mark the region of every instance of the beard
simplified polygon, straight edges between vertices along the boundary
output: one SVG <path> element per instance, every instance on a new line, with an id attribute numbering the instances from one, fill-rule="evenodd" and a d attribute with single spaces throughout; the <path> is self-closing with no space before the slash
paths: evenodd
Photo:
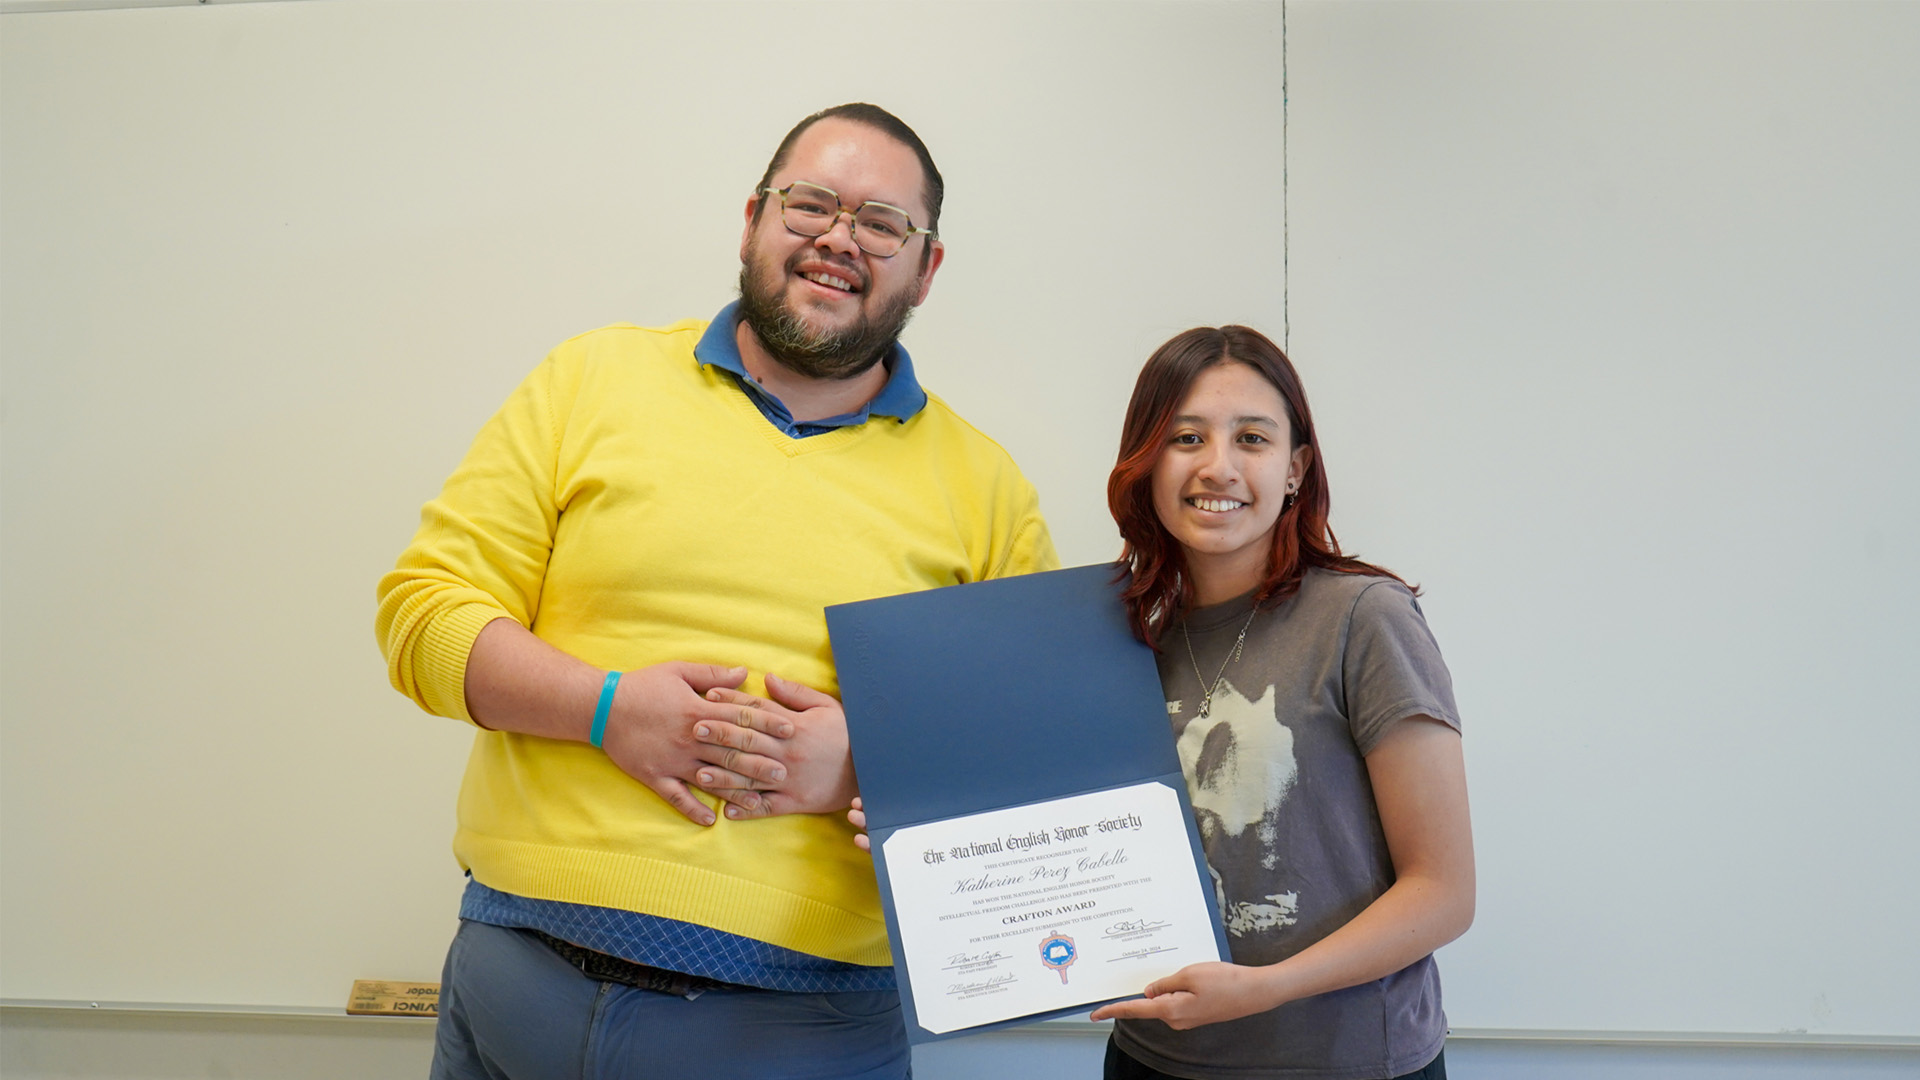
<path id="1" fill-rule="evenodd" d="M 845 380 L 865 373 L 887 354 L 912 316 L 914 291 L 908 288 L 885 300 L 877 312 L 865 313 L 853 324 L 838 330 L 818 330 L 808 325 L 785 299 L 785 275 L 757 259 L 757 244 L 747 250 L 739 279 L 740 317 L 753 331 L 763 347 L 778 363 L 804 378 Z"/>

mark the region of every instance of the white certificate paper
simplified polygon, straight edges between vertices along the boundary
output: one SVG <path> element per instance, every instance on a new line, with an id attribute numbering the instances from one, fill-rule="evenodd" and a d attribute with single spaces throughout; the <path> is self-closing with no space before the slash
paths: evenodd
<path id="1" fill-rule="evenodd" d="M 1187 831 L 1186 814 L 1174 789 L 1158 781 L 900 828 L 881 844 L 918 1023 L 935 1034 L 1139 994 L 1148 982 L 1190 964 L 1222 959 Z"/>

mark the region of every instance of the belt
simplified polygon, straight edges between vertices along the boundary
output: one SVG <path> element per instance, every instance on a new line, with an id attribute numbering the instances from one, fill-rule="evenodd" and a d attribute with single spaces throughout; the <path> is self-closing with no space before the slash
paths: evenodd
<path id="1" fill-rule="evenodd" d="M 590 978 L 682 997 L 694 996 L 707 990 L 733 985 L 713 979 L 650 966 L 582 947 L 545 933 L 529 929 L 530 933 Z"/>

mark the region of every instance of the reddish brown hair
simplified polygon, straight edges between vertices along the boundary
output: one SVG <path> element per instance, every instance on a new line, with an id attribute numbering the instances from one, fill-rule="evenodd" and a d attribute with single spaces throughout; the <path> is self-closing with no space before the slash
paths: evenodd
<path id="1" fill-rule="evenodd" d="M 1174 618 L 1192 605 L 1193 587 L 1181 547 L 1160 521 L 1152 501 L 1152 474 L 1162 455 L 1172 418 L 1202 371 L 1223 363 L 1242 363 L 1258 373 L 1277 389 L 1287 409 L 1293 450 L 1308 446 L 1310 455 L 1297 494 L 1276 522 L 1267 573 L 1256 592 L 1255 603 L 1268 608 L 1293 596 L 1308 568 L 1402 579 L 1388 571 L 1342 554 L 1328 522 L 1330 499 L 1325 470 L 1310 411 L 1298 373 L 1279 347 L 1261 333 L 1245 326 L 1231 325 L 1218 328 L 1196 328 L 1176 335 L 1153 353 L 1140 373 L 1126 413 L 1118 459 L 1108 481 L 1108 503 L 1124 542 L 1121 563 L 1130 580 L 1123 594 L 1135 634 L 1154 648 Z"/>

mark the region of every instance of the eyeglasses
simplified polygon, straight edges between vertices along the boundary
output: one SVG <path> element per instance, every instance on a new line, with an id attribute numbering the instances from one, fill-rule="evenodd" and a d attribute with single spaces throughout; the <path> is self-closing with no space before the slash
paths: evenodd
<path id="1" fill-rule="evenodd" d="M 915 232 L 934 237 L 936 231 L 914 227 L 906 210 L 884 203 L 868 201 L 850 210 L 842 206 L 837 193 L 831 189 L 805 182 L 796 182 L 783 189 L 764 188 L 759 194 L 778 194 L 782 201 L 782 221 L 789 230 L 799 235 L 813 237 L 824 235 L 832 229 L 841 214 L 849 214 L 851 238 L 860 249 L 875 257 L 888 258 L 898 253 Z"/>

